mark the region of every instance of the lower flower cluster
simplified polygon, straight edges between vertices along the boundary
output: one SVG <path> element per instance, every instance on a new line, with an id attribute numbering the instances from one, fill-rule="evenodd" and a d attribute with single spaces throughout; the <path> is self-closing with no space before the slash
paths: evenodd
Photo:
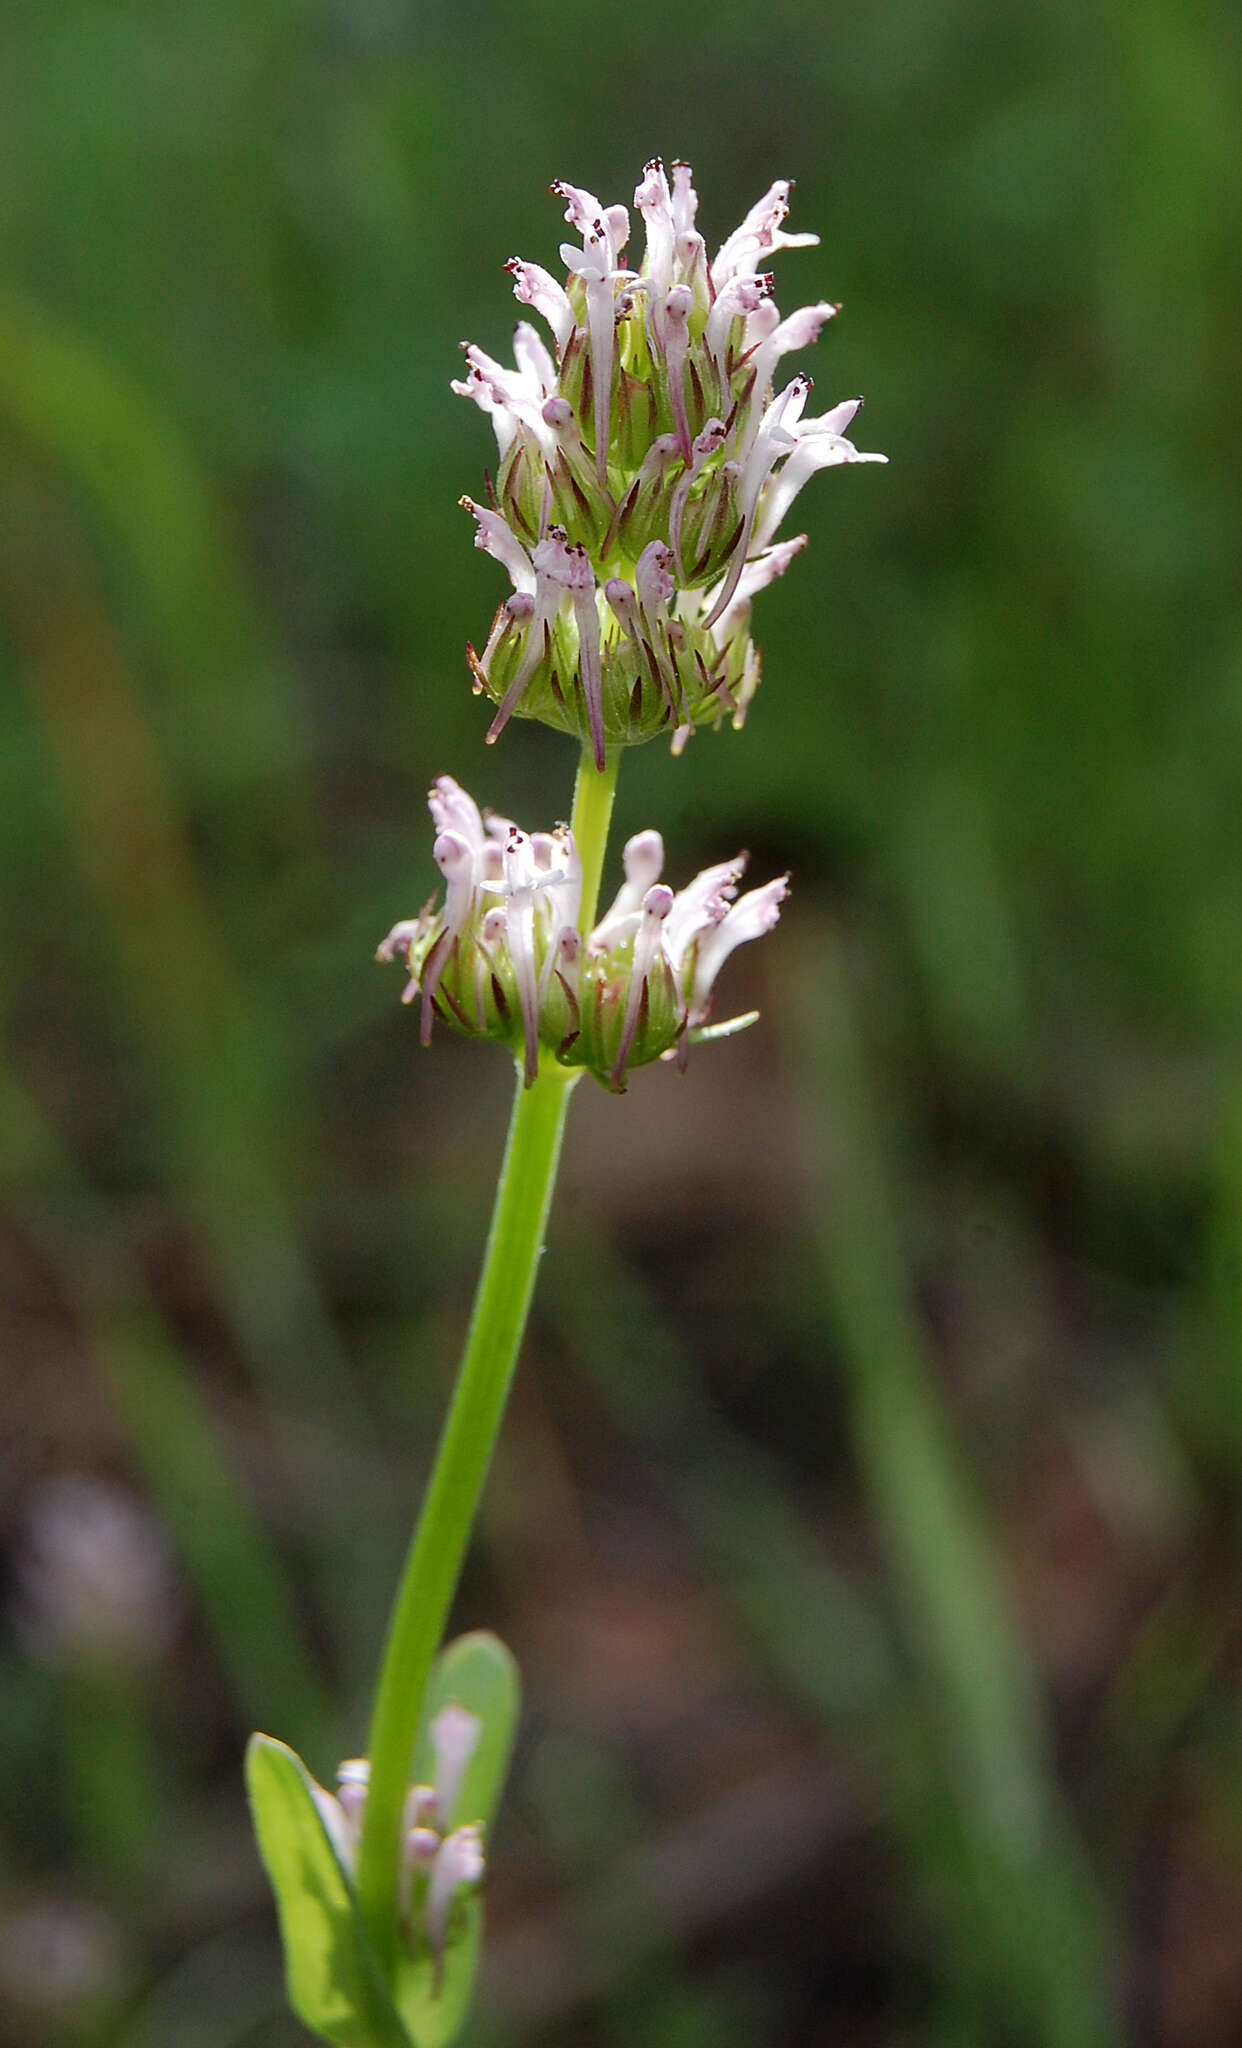
<path id="1" fill-rule="evenodd" d="M 410 1786 L 402 1827 L 399 1910 L 407 1942 L 415 1950 L 425 1943 L 439 1968 L 457 1903 L 467 1889 L 481 1882 L 485 1867 L 481 1827 L 474 1823 L 449 1827 L 465 1771 L 482 1733 L 478 1716 L 451 1704 L 443 1708 L 431 1725 L 430 1736 L 436 1761 L 435 1784 Z M 312 1781 L 312 1797 L 337 1859 L 351 1883 L 355 1874 L 370 1773 L 367 1758 L 347 1759 L 338 1769 L 338 1787 L 335 1796 Z"/>
<path id="2" fill-rule="evenodd" d="M 587 1069 L 612 1091 L 623 1091 L 628 1070 L 663 1057 L 682 1057 L 690 1038 L 707 1023 L 717 974 L 734 948 L 774 927 L 789 887 L 785 876 L 738 896 L 746 854 L 703 871 L 678 893 L 661 882 L 664 846 L 657 831 L 638 833 L 624 848 L 625 882 L 607 912 L 588 934 L 579 929 L 583 873 L 571 830 L 564 825 L 529 835 L 509 820 L 481 811 L 452 778 L 440 777 L 428 797 L 436 835 L 432 854 L 446 882 L 444 902 L 394 926 L 377 950 L 380 961 L 404 960 L 410 976 L 402 999 L 420 1004 L 420 1037 L 428 1044 L 436 1015 L 466 1035 L 507 1042 L 521 1059 L 527 1086 L 537 1075 L 541 1048 L 566 1067 Z"/>

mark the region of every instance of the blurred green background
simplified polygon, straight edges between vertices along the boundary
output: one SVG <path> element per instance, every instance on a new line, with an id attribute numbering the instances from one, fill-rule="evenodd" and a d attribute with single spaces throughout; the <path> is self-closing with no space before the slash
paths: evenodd
<path id="1" fill-rule="evenodd" d="M 463 336 L 507 353 L 510 254 L 556 264 L 555 175 L 625 202 L 652 152 L 692 161 L 711 248 L 776 175 L 797 178 L 793 224 L 823 242 L 778 264 L 780 303 L 845 302 L 811 363 L 821 401 L 867 392 L 864 444 L 892 465 L 816 478 L 797 508 L 812 545 L 756 611 L 767 676 L 746 731 L 626 759 L 618 828 L 660 823 L 676 879 L 747 844 L 760 877 L 792 865 L 796 891 L 778 936 L 730 967 L 729 993 L 764 1010 L 754 1033 L 638 1077 L 623 1102 L 580 1088 L 535 1319 L 458 1614 L 511 1640 L 529 1691 L 516 1772 L 491 1855 L 489 1964 L 470 2041 L 487 2048 L 786 2048 L 1235 2043 L 1242 2038 L 1242 933 L 1238 171 L 1242 15 L 1210 0 L 694 5 L 585 13 L 486 0 L 17 0 L 0 18 L 0 1021 L 0 1535 L 0 2038 L 18 2048 L 292 2048 L 270 1907 L 246 1828 L 239 1752 L 255 1723 L 300 1745 L 321 1777 L 361 1742 L 383 1618 L 467 1315 L 506 1115 L 508 1061 L 440 1034 L 427 1055 L 372 949 L 432 887 L 425 787 L 442 770 L 529 824 L 566 814 L 573 748 L 525 725 L 487 753 L 463 658 L 506 586 L 455 503 L 494 458 L 488 423 L 448 394 Z"/>

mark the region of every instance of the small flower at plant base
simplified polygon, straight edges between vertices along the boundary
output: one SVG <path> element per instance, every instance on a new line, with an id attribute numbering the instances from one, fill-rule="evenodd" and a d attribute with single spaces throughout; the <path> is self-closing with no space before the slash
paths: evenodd
<path id="1" fill-rule="evenodd" d="M 490 414 L 500 462 L 488 507 L 463 498 L 476 521 L 476 543 L 504 566 L 515 593 L 499 608 L 482 654 L 467 648 L 475 685 L 498 706 L 487 737 L 494 741 L 512 715 L 535 717 L 579 736 L 602 768 L 607 749 L 670 731 L 677 752 L 698 724 L 742 723 L 759 678 L 759 659 L 748 633 L 751 599 L 788 565 L 803 538 L 774 544 L 777 530 L 805 481 L 818 468 L 887 459 L 859 451 L 845 434 L 862 401 L 850 399 L 817 418 L 804 418 L 812 384 L 801 375 L 776 392 L 774 381 L 783 356 L 812 345 L 839 308 L 821 300 L 782 319 L 772 298 L 771 258 L 782 249 L 813 245 L 819 237 L 785 233 L 789 184 L 777 180 L 710 262 L 696 222 L 697 200 L 688 166 L 651 161 L 634 195 L 646 242 L 639 268 L 628 262 L 630 214 L 562 181 L 552 186 L 580 243 L 563 244 L 564 286 L 537 264 L 510 259 L 515 296 L 547 322 L 554 354 L 527 320 L 516 323 L 512 370 L 467 344 L 467 374 L 451 386 Z"/>
<path id="2" fill-rule="evenodd" d="M 438 1968 L 444 1952 L 452 1911 L 465 1890 L 481 1881 L 485 1868 L 481 1830 L 470 1823 L 453 1831 L 440 1842 L 430 1867 L 423 1914 L 426 1933 Z"/>
<path id="3" fill-rule="evenodd" d="M 439 1974 L 454 1907 L 467 1888 L 480 1882 L 485 1872 L 482 1831 L 476 1823 L 450 1826 L 463 1777 L 483 1730 L 478 1716 L 451 1702 L 439 1711 L 429 1730 L 436 1763 L 433 1786 L 412 1785 L 406 1797 L 401 1850 L 402 1863 L 398 1892 L 405 1937 L 415 1949 L 425 1941 Z M 355 1876 L 369 1779 L 368 1760 L 351 1758 L 339 1765 L 336 1795 L 311 1780 L 311 1795 L 340 1866 L 352 1883 Z"/>
<path id="4" fill-rule="evenodd" d="M 311 1790 L 315 1805 L 339 1863 L 351 1876 L 355 1870 L 369 1775 L 369 1762 L 365 1759 L 347 1759 L 338 1766 L 336 1796 L 312 1780 Z"/>
<path id="5" fill-rule="evenodd" d="M 427 1044 L 436 1015 L 464 1035 L 506 1041 L 520 1059 L 527 1086 L 535 1080 L 542 1051 L 569 1068 L 585 1068 L 614 1092 L 623 1090 L 628 1071 L 662 1057 L 684 1058 L 687 1043 L 708 1022 L 717 975 L 732 950 L 774 927 L 789 886 L 785 876 L 738 898 L 747 855 L 705 870 L 679 893 L 662 883 L 663 842 L 655 830 L 636 834 L 623 849 L 625 880 L 614 901 L 588 935 L 577 929 L 583 877 L 573 835 L 566 826 L 528 835 L 510 821 L 481 812 L 450 777 L 436 782 L 428 802 L 437 831 L 434 852 L 447 884 L 444 904 L 394 926 L 377 951 L 380 961 L 403 960 L 409 974 L 403 1000 L 420 999 L 421 1036 Z M 437 1738 L 447 1760 L 458 1738 L 447 1722 Z"/>
<path id="6" fill-rule="evenodd" d="M 462 1707 L 450 1702 L 432 1720 L 429 1732 L 436 1763 L 434 1787 L 437 1817 L 445 1827 L 451 1824 L 466 1770 L 477 1747 L 482 1731 L 479 1717 Z"/>

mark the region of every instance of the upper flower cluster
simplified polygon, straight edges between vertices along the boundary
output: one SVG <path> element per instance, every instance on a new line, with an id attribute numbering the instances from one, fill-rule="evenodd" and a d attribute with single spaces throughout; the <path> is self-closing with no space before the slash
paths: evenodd
<path id="1" fill-rule="evenodd" d="M 741 721 L 759 680 L 759 659 L 747 632 L 753 596 L 786 568 L 806 536 L 776 541 L 777 530 L 809 474 L 835 464 L 887 459 L 858 451 L 845 434 L 862 400 L 847 400 L 817 418 L 804 416 L 812 381 L 799 374 L 776 393 L 773 383 L 782 357 L 812 344 L 838 307 L 822 301 L 782 318 L 773 299 L 769 261 L 780 249 L 816 243 L 818 236 L 785 233 L 789 183 L 777 180 L 709 262 L 689 167 L 675 163 L 671 183 L 658 159 L 647 166 L 634 198 L 647 233 L 640 269 L 627 264 L 630 214 L 564 182 L 552 186 L 579 241 L 562 244 L 565 285 L 537 264 L 511 259 L 515 295 L 547 322 L 555 354 L 527 320 L 516 323 L 512 370 L 467 344 L 467 375 L 451 387 L 490 413 L 500 460 L 487 507 L 464 499 L 477 521 L 477 543 L 505 566 L 515 592 L 499 609 L 482 655 L 468 649 L 476 684 L 499 705 L 487 738 L 494 739 L 512 714 L 533 716 L 581 736 L 602 769 L 606 748 L 643 740 L 669 727 L 678 752 L 697 722 Z"/>
<path id="2" fill-rule="evenodd" d="M 465 1034 L 509 1042 L 521 1057 L 526 1083 L 534 1082 L 542 1046 L 564 1066 L 587 1068 L 614 1091 L 623 1089 L 628 1068 L 683 1051 L 689 1034 L 700 1030 L 709 1015 L 715 977 L 732 950 L 775 926 L 788 886 L 784 876 L 738 898 L 746 854 L 703 871 L 679 893 L 662 884 L 663 842 L 655 830 L 636 834 L 624 848 L 625 882 L 607 913 L 585 937 L 578 926 L 583 874 L 571 830 L 526 834 L 509 820 L 481 812 L 467 793 L 448 776 L 439 778 L 428 798 L 436 834 L 433 855 L 446 883 L 445 902 L 393 927 L 377 951 L 382 962 L 402 957 L 410 973 L 403 1000 L 420 999 L 422 1041 L 429 1042 L 435 1014 Z"/>

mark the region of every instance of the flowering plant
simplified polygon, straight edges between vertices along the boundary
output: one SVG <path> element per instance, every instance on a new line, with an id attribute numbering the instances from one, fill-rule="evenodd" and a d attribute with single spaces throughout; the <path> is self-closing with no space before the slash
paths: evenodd
<path id="1" fill-rule="evenodd" d="M 739 896 L 746 855 L 706 868 L 679 892 L 664 884 L 662 837 L 648 829 L 625 844 L 621 887 L 602 917 L 597 907 L 620 750 L 667 731 L 678 754 L 698 725 L 742 724 L 760 677 L 749 625 L 753 600 L 806 543 L 776 535 L 800 488 L 821 467 L 880 460 L 845 438 L 860 399 L 808 418 L 809 377 L 774 388 L 781 358 L 812 343 L 837 308 L 822 301 L 782 319 L 772 298 L 771 257 L 818 238 L 785 233 L 789 185 L 775 182 L 709 262 L 688 166 L 648 163 L 634 199 L 647 231 L 641 268 L 629 268 L 630 215 L 565 182 L 553 186 L 578 241 L 562 245 L 566 282 L 519 258 L 508 264 L 517 297 L 547 323 L 552 350 L 528 321 L 518 321 L 511 371 L 470 344 L 465 377 L 452 386 L 492 416 L 500 462 L 485 505 L 466 498 L 480 546 L 504 566 L 514 591 L 499 607 L 482 653 L 467 649 L 475 687 L 497 706 L 486 737 L 493 742 L 516 714 L 572 733 L 582 748 L 570 823 L 532 834 L 480 808 L 450 776 L 438 777 L 428 798 L 445 898 L 391 928 L 378 958 L 403 962 L 424 1045 L 438 1016 L 452 1030 L 510 1046 L 519 1081 L 486 1255 L 455 1393 L 394 1606 L 365 1758 L 343 1764 L 330 1795 L 286 1746 L 260 1734 L 252 1739 L 247 1770 L 259 1841 L 280 1908 L 290 2000 L 307 2026 L 341 2048 L 441 2048 L 461 2027 L 478 1953 L 485 1832 L 503 1781 L 517 1710 L 517 1673 L 507 1650 L 485 1633 L 439 1648 L 529 1310 L 571 1091 L 584 1070 L 618 1093 L 633 1068 L 661 1059 L 684 1063 L 690 1043 L 741 1029 L 754 1014 L 709 1024 L 716 980 L 732 950 L 775 926 L 789 883 L 783 876 Z"/>

